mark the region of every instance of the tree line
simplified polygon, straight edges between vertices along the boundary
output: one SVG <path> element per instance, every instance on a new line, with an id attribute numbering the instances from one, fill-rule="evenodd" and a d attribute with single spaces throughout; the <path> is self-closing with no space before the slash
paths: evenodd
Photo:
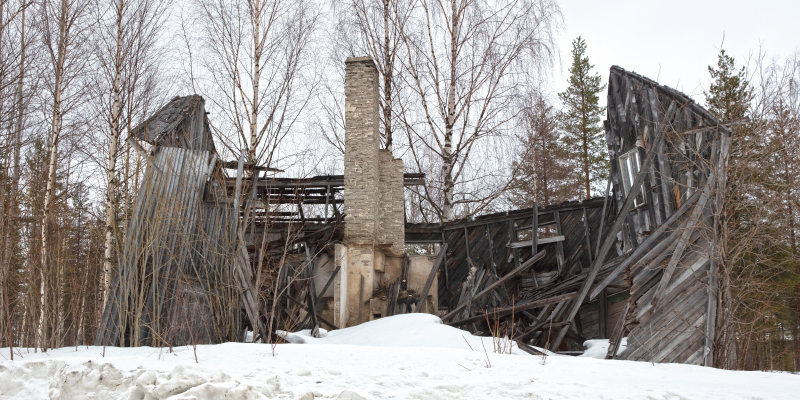
<path id="1" fill-rule="evenodd" d="M 605 195 L 608 157 L 601 123 L 605 112 L 598 102 L 605 88 L 601 74 L 593 70 L 584 38 L 574 39 L 568 88 L 555 96 L 543 89 L 559 53 L 554 40 L 564 18 L 554 0 L 473 1 L 463 0 L 271 0 L 0 0 L 0 264 L 0 346 L 48 348 L 92 343 L 146 164 L 148 145 L 131 140 L 128 132 L 174 95 L 196 93 L 205 96 L 217 149 L 229 161 L 244 153 L 249 163 L 286 169 L 291 176 L 341 172 L 344 137 L 343 60 L 350 56 L 372 56 L 380 75 L 380 130 L 384 147 L 403 159 L 409 172 L 425 172 L 427 184 L 407 191 L 407 220 L 435 223 L 492 211 Z M 725 121 L 747 116 L 750 122 L 736 126 L 724 197 L 722 266 L 730 270 L 732 300 L 724 314 L 738 352 L 722 357 L 730 368 L 797 370 L 800 365 L 800 295 L 796 243 L 798 173 L 797 169 L 800 55 L 781 60 L 757 58 L 738 70 L 733 59 L 722 52 L 719 64 L 710 68 L 707 107 Z"/>

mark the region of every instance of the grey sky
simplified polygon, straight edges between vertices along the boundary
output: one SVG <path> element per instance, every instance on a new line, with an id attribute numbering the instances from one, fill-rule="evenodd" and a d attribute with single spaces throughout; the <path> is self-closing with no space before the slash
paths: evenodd
<path id="1" fill-rule="evenodd" d="M 662 84 L 681 90 L 699 102 L 703 101 L 702 91 L 708 84 L 707 66 L 716 62 L 719 47 L 725 33 L 724 49 L 735 58 L 740 67 L 749 55 L 758 53 L 760 45 L 772 57 L 785 58 L 800 47 L 800 0 L 736 0 L 720 1 L 698 0 L 645 1 L 621 0 L 560 0 L 566 26 L 558 41 L 561 53 L 561 63 L 554 75 L 554 90 L 563 91 L 566 87 L 572 40 L 581 34 L 586 41 L 589 59 L 606 82 L 610 66 L 617 65 L 655 80 Z"/>

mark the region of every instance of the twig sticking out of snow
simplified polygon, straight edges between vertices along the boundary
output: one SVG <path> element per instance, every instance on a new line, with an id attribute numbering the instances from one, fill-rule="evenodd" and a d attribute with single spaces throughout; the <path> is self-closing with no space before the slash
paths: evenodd
<path id="1" fill-rule="evenodd" d="M 471 351 L 475 351 L 471 346 L 462 333 L 462 337 L 469 347 L 470 347 Z"/>

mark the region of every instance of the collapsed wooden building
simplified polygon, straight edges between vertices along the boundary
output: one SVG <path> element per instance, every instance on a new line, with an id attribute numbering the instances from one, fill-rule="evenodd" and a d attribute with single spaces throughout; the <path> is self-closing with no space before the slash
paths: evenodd
<path id="1" fill-rule="evenodd" d="M 276 329 L 320 328 L 336 329 L 399 313 L 424 311 L 440 315 L 445 323 L 481 334 L 509 333 L 521 349 L 537 354 L 536 346 L 568 354 L 580 353 L 586 339 L 610 338 L 608 358 L 713 365 L 719 299 L 714 254 L 720 180 L 724 179 L 730 135 L 728 127 L 682 93 L 615 66 L 610 71 L 605 129 L 611 168 L 605 197 L 493 214 L 439 224 L 406 223 L 403 186 L 424 184 L 424 175 L 403 173 L 402 161 L 378 146 L 378 75 L 370 58 L 353 58 L 346 62 L 346 143 L 344 175 L 296 179 L 268 176 L 274 169 L 246 164 L 243 151 L 238 161 L 222 162 L 216 154 L 200 96 L 178 97 L 132 132 L 134 137 L 150 144 L 149 164 L 128 229 L 96 344 L 127 345 L 172 345 L 245 340 L 244 332 L 252 328 L 255 337 L 274 339 Z M 435 257 L 407 255 L 405 249 L 416 244 L 438 249 Z M 625 348 L 619 352 L 623 336 L 628 338 Z"/>

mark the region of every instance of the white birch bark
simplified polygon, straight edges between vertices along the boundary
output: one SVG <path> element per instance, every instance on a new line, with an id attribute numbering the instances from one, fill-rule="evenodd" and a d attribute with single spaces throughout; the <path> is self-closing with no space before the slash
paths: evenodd
<path id="1" fill-rule="evenodd" d="M 118 206 L 117 202 L 118 182 L 116 168 L 120 135 L 120 120 L 121 108 L 120 103 L 122 63 L 122 33 L 123 17 L 125 4 L 124 0 L 118 0 L 116 8 L 116 35 L 114 61 L 114 74 L 112 85 L 110 119 L 110 131 L 108 155 L 107 176 L 105 234 L 105 240 L 102 288 L 103 292 L 103 310 L 108 300 L 113 270 L 115 239 L 115 232 L 117 225 L 117 212 Z"/>

